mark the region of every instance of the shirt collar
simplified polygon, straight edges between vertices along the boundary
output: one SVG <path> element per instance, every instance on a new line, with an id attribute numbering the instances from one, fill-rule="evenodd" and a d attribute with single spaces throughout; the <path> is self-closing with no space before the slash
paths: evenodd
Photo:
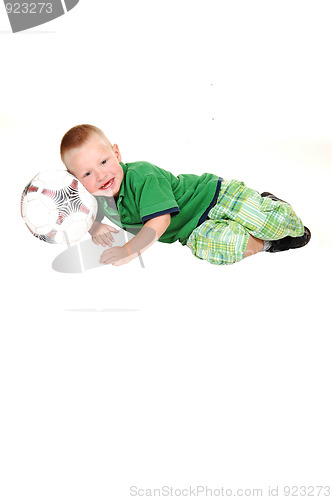
<path id="1" fill-rule="evenodd" d="M 118 198 L 117 203 L 119 203 L 124 196 L 125 186 L 125 177 L 127 170 L 128 167 L 126 163 L 120 162 L 120 164 L 123 170 L 123 178 L 120 189 Z"/>

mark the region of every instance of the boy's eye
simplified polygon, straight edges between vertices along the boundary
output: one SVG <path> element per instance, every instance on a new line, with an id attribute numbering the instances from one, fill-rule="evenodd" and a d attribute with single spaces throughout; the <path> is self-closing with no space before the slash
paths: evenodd
<path id="1" fill-rule="evenodd" d="M 105 165 L 107 162 L 107 160 L 104 160 L 100 163 L 103 165 Z"/>
<path id="2" fill-rule="evenodd" d="M 90 173 L 92 172 L 87 172 L 85 175 L 86 177 L 92 174 Z"/>

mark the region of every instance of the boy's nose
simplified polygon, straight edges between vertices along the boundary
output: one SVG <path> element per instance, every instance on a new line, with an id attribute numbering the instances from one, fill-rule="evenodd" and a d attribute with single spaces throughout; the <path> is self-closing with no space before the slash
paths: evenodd
<path id="1" fill-rule="evenodd" d="M 106 178 L 106 174 L 104 170 L 99 170 L 98 173 L 97 177 L 99 182 L 100 181 L 101 181 Z"/>

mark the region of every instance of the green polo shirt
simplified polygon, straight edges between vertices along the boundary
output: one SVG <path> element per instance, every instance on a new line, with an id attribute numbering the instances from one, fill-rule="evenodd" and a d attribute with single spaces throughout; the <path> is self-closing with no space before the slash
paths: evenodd
<path id="1" fill-rule="evenodd" d="M 124 175 L 116 205 L 113 198 L 98 196 L 98 207 L 97 220 L 102 221 L 103 215 L 130 232 L 137 233 L 146 221 L 155 217 L 169 213 L 171 217 L 171 223 L 163 235 L 158 239 L 162 242 L 171 243 L 177 240 L 184 244 L 192 231 L 205 220 L 208 212 L 216 201 L 220 187 L 221 179 L 214 174 L 206 173 L 201 175 L 189 174 L 181 174 L 177 176 L 150 163 L 141 161 L 132 163 L 121 163 Z"/>

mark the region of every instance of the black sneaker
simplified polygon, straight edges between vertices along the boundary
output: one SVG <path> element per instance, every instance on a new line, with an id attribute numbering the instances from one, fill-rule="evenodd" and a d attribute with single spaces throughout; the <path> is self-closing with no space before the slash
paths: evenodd
<path id="1" fill-rule="evenodd" d="M 304 227 L 304 234 L 298 237 L 294 237 L 288 236 L 279 240 L 271 241 L 271 247 L 265 251 L 274 253 L 275 252 L 285 251 L 291 249 L 299 248 L 304 246 L 308 244 L 310 240 L 311 236 L 310 230 L 306 227 Z"/>
<path id="2" fill-rule="evenodd" d="M 265 192 L 261 193 L 261 196 L 264 197 L 268 197 L 275 201 L 281 201 L 286 203 L 288 203 L 283 200 L 282 200 L 271 193 L 267 192 Z"/>

